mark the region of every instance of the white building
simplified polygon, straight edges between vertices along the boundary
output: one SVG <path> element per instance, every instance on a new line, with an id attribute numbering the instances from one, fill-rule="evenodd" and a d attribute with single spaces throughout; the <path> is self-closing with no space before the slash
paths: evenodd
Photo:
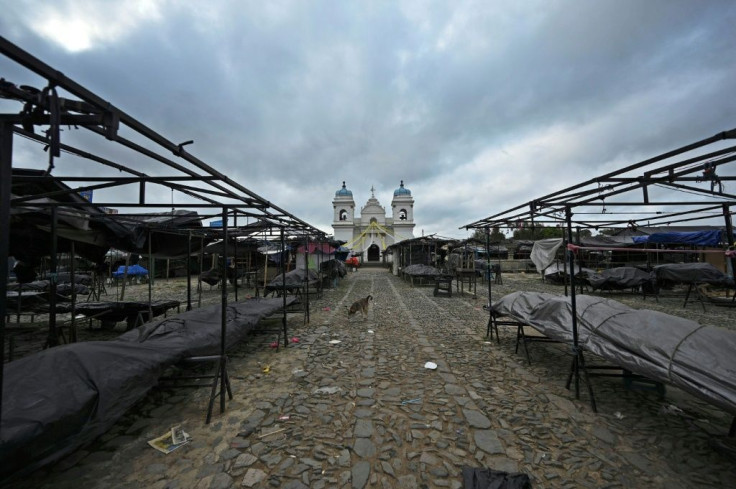
<path id="1" fill-rule="evenodd" d="M 371 186 L 371 197 L 360 210 L 360 214 L 356 219 L 355 212 L 356 208 L 352 192 L 346 188 L 345 182 L 335 194 L 333 202 L 333 227 L 335 239 L 345 241 L 347 247 L 351 249 L 357 254 L 362 253 L 363 261 L 376 262 L 381 260 L 382 254 L 386 247 L 396 242 L 414 237 L 413 232 L 415 225 L 413 218 L 413 208 L 414 202 L 410 190 L 405 188 L 402 180 L 400 186 L 394 191 L 391 203 L 392 217 L 386 217 L 386 210 L 375 197 L 375 190 Z"/>

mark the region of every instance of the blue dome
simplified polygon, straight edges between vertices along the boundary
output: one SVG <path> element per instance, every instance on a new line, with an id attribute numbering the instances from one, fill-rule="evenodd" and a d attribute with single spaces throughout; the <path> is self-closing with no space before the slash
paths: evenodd
<path id="1" fill-rule="evenodd" d="M 404 195 L 411 196 L 411 191 L 408 189 L 404 187 L 403 180 L 402 180 L 400 184 L 400 187 L 395 190 L 393 195 L 395 196 L 393 197 Z"/>
<path id="2" fill-rule="evenodd" d="M 335 197 L 342 196 L 348 196 L 352 197 L 352 191 L 351 191 L 347 189 L 344 181 L 343 180 L 342 188 L 335 192 Z"/>

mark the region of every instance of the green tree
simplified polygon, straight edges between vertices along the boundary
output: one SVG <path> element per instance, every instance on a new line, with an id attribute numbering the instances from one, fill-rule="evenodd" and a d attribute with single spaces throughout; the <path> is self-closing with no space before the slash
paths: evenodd
<path id="1" fill-rule="evenodd" d="M 489 243 L 498 243 L 504 241 L 506 237 L 499 229 L 494 227 L 495 228 L 491 228 L 491 232 L 489 238 Z M 485 244 L 486 240 L 486 231 L 485 227 L 480 229 L 476 229 L 471 237 L 481 243 Z"/>
<path id="2" fill-rule="evenodd" d="M 542 224 L 535 224 L 532 229 L 531 223 L 522 223 L 519 228 L 515 229 L 513 236 L 514 240 L 536 240 L 566 237 L 567 229 L 566 227 L 550 226 L 546 226 Z M 578 232 L 575 228 L 573 231 L 573 236 L 576 240 L 579 235 L 581 239 L 583 238 L 592 236 L 592 232 L 588 229 L 582 229 Z"/>
<path id="3" fill-rule="evenodd" d="M 617 234 L 621 232 L 621 228 L 602 228 L 604 229 L 599 229 L 598 232 L 601 235 L 608 236 L 612 236 Z"/>
<path id="4" fill-rule="evenodd" d="M 536 240 L 554 238 L 559 238 L 563 237 L 563 228 L 551 226 L 548 227 L 537 223 L 532 226 L 532 222 L 519 222 L 512 236 L 516 240 Z"/>

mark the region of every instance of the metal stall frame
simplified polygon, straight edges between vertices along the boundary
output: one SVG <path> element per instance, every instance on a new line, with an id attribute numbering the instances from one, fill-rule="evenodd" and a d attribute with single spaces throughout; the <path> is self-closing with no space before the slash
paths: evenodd
<path id="1" fill-rule="evenodd" d="M 721 184 L 725 181 L 736 181 L 736 176 L 718 176 L 718 168 L 736 161 L 736 145 L 707 151 L 708 146 L 730 140 L 736 139 L 736 129 L 731 129 L 662 154 L 548 194 L 462 226 L 458 229 L 485 229 L 488 233 L 491 228 L 513 229 L 516 221 L 565 226 L 566 263 L 569 270 L 574 270 L 575 254 L 579 249 L 573 237 L 573 226 L 577 229 L 625 228 L 645 221 L 648 226 L 667 225 L 714 219 L 714 212 L 719 211 L 725 222 L 729 246 L 733 246 L 732 221 L 733 208 L 736 204 L 736 195 L 726 192 Z M 567 388 L 574 380 L 576 400 L 580 398 L 579 385 L 581 374 L 587 385 L 592 409 L 596 411 L 595 398 L 588 373 L 592 366 L 586 368 L 583 352 L 578 343 L 575 274 L 570 273 L 570 297 L 572 310 L 573 356 L 567 383 Z M 679 200 L 670 196 L 673 191 L 694 194 L 693 200 Z M 664 198 L 659 198 L 649 191 L 653 187 L 663 190 Z M 733 273 L 736 280 L 736 259 L 730 255 Z M 703 152 L 687 157 L 683 156 L 696 150 Z M 732 436 L 736 430 L 736 417 L 731 430 Z M 637 207 L 635 220 L 630 210 Z M 610 209 L 623 209 L 611 214 Z M 707 189 L 697 186 L 706 183 Z"/>
<path id="2" fill-rule="evenodd" d="M 9 236 L 11 224 L 11 210 L 31 206 L 55 216 L 60 206 L 104 217 L 114 223 L 115 214 L 103 214 L 102 207 L 137 209 L 167 208 L 176 209 L 222 209 L 223 221 L 234 215 L 267 219 L 284 231 L 301 236 L 325 237 L 325 233 L 240 184 L 188 152 L 184 147 L 194 142 L 175 143 L 81 85 L 0 36 L 0 54 L 48 85 L 39 89 L 22 85 L 17 86 L 8 80 L 0 79 L 0 97 L 23 104 L 20 113 L 0 114 L 0 235 Z M 27 181 L 54 181 L 61 185 L 57 191 L 14 197 L 11 186 L 20 180 L 13 178 L 13 138 L 17 135 L 45 146 L 48 151 L 48 167 L 42 175 L 22 177 Z M 124 151 L 131 151 L 137 160 L 145 159 L 149 174 L 62 142 L 61 125 L 95 134 Z M 132 185 L 138 187 L 137 201 L 110 200 L 93 204 L 80 198 L 72 198 L 83 191 L 119 188 Z M 54 164 L 63 152 L 97 164 L 101 176 L 63 174 Z M 0 242 L 0 295 L 4 297 L 7 290 L 9 242 L 3 238 Z M 2 389 L 4 360 L 6 310 L 5 301 L 0 302 L 0 414 L 2 410 Z M 147 187 L 171 189 L 171 202 L 161 203 L 146 195 Z M 122 128 L 146 142 L 145 146 L 121 135 Z M 227 289 L 223 285 L 223 349 L 225 331 L 224 310 L 227 300 Z M 226 409 L 222 389 L 226 384 L 221 374 L 221 413 Z M 43 135 L 33 132 L 38 125 L 47 127 Z M 190 239 L 196 229 L 181 230 Z M 39 203 L 39 198 L 64 200 Z M 188 290 L 187 308 L 191 308 L 191 291 Z M 55 335 L 49 334 L 49 346 L 53 346 Z M 52 240 L 56 241 L 56 231 L 52 230 Z M 116 172 L 102 176 L 107 169 Z M 52 272 L 56 253 L 52 253 Z M 222 372 L 227 363 L 222 361 Z"/>

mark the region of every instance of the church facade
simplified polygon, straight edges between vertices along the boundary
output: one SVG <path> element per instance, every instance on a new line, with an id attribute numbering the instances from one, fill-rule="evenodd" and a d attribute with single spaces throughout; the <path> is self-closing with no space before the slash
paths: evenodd
<path id="1" fill-rule="evenodd" d="M 333 230 L 334 238 L 346 242 L 345 246 L 349 248 L 356 254 L 362 256 L 363 261 L 374 262 L 379 262 L 386 247 L 397 242 L 414 237 L 414 229 L 413 210 L 414 202 L 410 190 L 405 187 L 402 179 L 399 187 L 394 191 L 391 203 L 391 217 L 386 217 L 386 210 L 375 197 L 375 189 L 371 186 L 371 196 L 356 217 L 356 207 L 352 191 L 347 188 L 345 182 L 335 194 L 333 201 Z"/>

